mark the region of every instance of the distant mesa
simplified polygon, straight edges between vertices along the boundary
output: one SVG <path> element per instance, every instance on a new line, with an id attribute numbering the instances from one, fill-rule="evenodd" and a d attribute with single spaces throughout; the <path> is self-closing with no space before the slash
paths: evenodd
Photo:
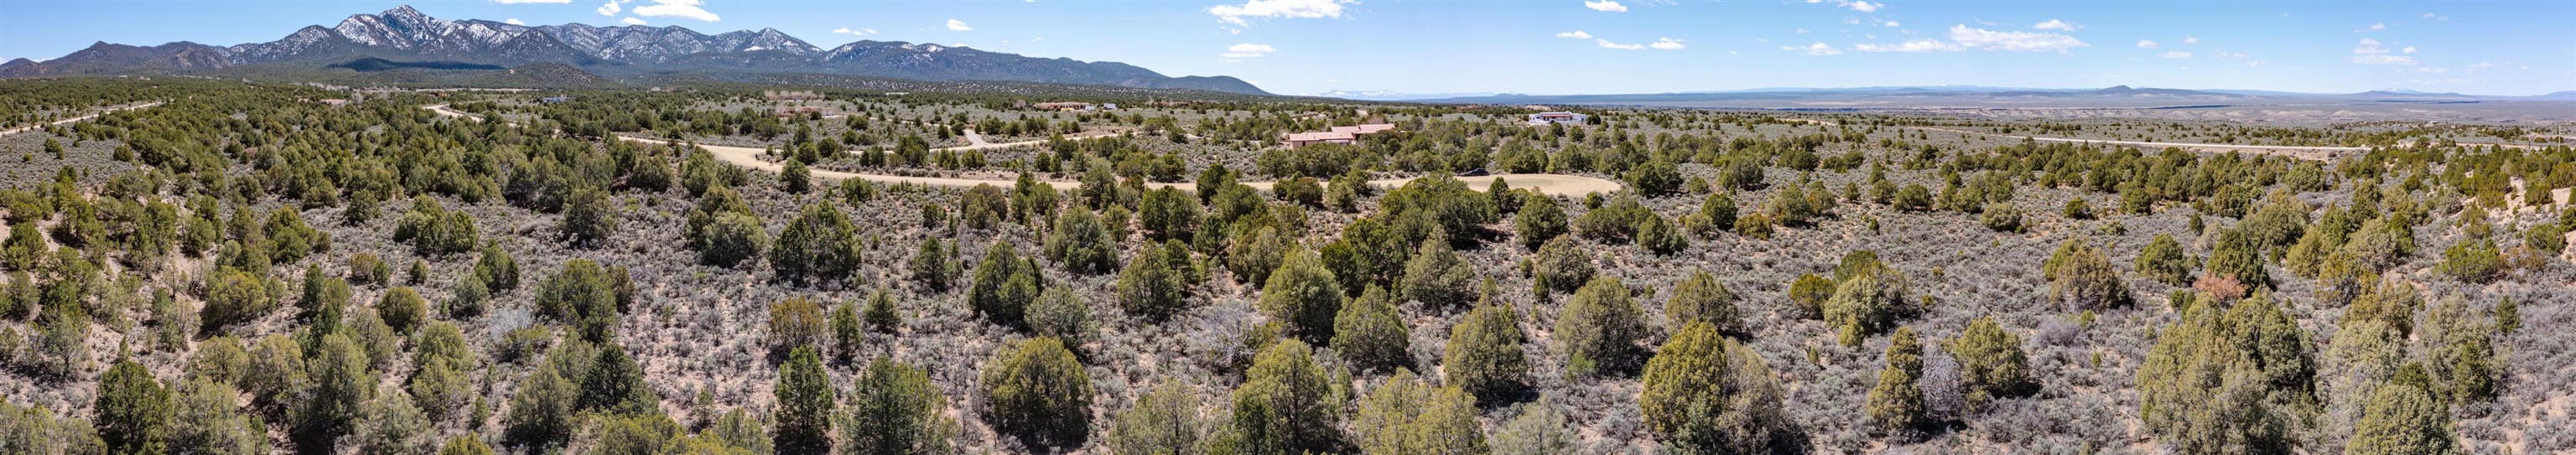
<path id="1" fill-rule="evenodd" d="M 528 26 L 481 20 L 444 20 L 432 18 L 406 5 L 377 14 L 356 14 L 332 26 L 305 26 L 275 41 L 219 47 L 183 41 L 148 47 L 99 42 L 60 58 L 40 62 L 21 59 L 0 63 L 0 78 L 75 75 L 207 72 L 237 68 L 338 69 L 372 72 L 405 69 L 454 70 L 492 70 L 540 64 L 562 64 L 610 79 L 685 72 L 717 79 L 743 79 L 754 75 L 813 74 L 939 81 L 995 81 L 1108 86 L 1153 89 L 1183 89 L 1259 95 L 1269 93 L 1229 76 L 1170 76 L 1119 62 L 1086 62 L 1062 58 L 1039 58 L 960 47 L 888 41 L 860 41 L 826 49 L 773 29 L 707 35 L 682 27 L 560 25 Z"/>

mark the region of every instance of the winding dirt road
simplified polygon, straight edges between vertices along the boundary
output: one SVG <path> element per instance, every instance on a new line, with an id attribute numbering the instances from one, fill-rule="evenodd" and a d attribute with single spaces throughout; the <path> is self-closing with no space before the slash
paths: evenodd
<path id="1" fill-rule="evenodd" d="M 1477 191 L 1485 190 L 1494 179 L 1504 179 L 1512 188 L 1529 189 L 1550 195 L 1569 196 L 1615 192 L 1623 188 L 1619 182 L 1586 176 L 1555 174 L 1516 174 L 1463 177 L 1455 177 Z M 809 171 L 813 177 L 829 180 L 857 178 L 883 183 L 904 183 L 956 187 L 970 187 L 982 185 L 1010 186 L 1016 182 L 1010 178 L 930 177 L 848 172 L 815 169 Z M 766 150 L 746 147 L 698 144 L 720 160 L 741 167 L 779 173 L 784 165 L 763 160 Z M 970 132 L 969 145 L 935 150 L 956 151 L 1012 147 L 1044 144 L 1044 140 L 1003 143 L 985 143 Z M 422 106 L 443 116 L 482 121 L 482 117 L 450 109 L 445 104 Z M 619 135 L 618 140 L 667 146 L 671 142 L 660 139 Z M 1147 183 L 1150 188 L 1195 189 L 1195 183 Z M 1372 185 L 1385 187 L 1402 186 L 1412 178 L 1371 180 Z M 1070 181 L 1046 181 L 1058 190 L 1077 189 L 1081 183 Z M 1117 137 L 1115 133 L 1096 133 L 1065 138 L 1071 140 Z M 1274 182 L 1242 182 L 1256 189 L 1268 190 Z"/>
<path id="2" fill-rule="evenodd" d="M 112 112 L 153 107 L 161 104 L 160 101 L 120 107 L 109 108 L 100 112 L 71 118 L 53 121 L 48 124 L 32 125 L 5 130 L 0 130 L 0 136 L 6 136 L 36 129 L 43 126 L 68 124 L 91 119 L 108 112 Z"/>

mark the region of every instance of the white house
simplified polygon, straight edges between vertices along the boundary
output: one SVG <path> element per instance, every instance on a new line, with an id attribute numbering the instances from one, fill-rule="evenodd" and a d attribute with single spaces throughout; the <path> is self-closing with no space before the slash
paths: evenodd
<path id="1" fill-rule="evenodd" d="M 1534 126 L 1543 126 L 1551 124 L 1563 124 L 1582 125 L 1588 120 L 1588 116 L 1584 114 L 1568 112 L 1543 112 L 1528 115 L 1528 124 Z"/>

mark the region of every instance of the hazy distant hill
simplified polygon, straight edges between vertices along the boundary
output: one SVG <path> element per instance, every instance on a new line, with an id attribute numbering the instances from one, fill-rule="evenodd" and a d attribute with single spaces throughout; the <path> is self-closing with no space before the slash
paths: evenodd
<path id="1" fill-rule="evenodd" d="M 161 72 L 192 72 L 267 65 L 288 68 L 343 68 L 366 71 L 414 68 L 443 70 L 490 69 L 553 63 L 612 77 L 655 72 L 752 73 L 819 73 L 924 80 L 991 80 L 1268 94 L 1251 84 L 1226 76 L 1172 77 L 1124 63 L 1039 58 L 941 45 L 862 40 L 826 50 L 774 29 L 705 35 L 683 27 L 558 25 L 526 26 L 479 20 L 450 21 L 432 18 L 404 5 L 378 14 L 356 14 L 332 27 L 308 26 L 275 41 L 220 47 L 184 41 L 149 47 L 102 43 L 44 63 L 21 59 L 0 63 L 0 77 Z"/>

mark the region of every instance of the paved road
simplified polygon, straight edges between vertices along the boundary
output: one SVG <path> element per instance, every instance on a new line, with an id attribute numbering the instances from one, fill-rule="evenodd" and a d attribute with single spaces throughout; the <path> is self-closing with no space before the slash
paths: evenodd
<path id="1" fill-rule="evenodd" d="M 122 107 L 109 108 L 104 111 L 81 116 L 53 121 L 49 125 L 63 125 L 92 119 L 104 113 L 118 111 L 153 107 L 161 104 L 159 101 Z M 47 125 L 31 125 L 0 131 L 0 136 L 6 136 L 32 130 Z"/>
<path id="2" fill-rule="evenodd" d="M 1565 196 L 1579 196 L 1592 193 L 1611 193 L 1621 189 L 1623 185 L 1614 181 L 1586 176 L 1555 174 L 1514 174 L 1455 178 L 1481 192 L 1495 179 L 1503 179 L 1514 188 L 1531 189 L 1547 194 Z M 884 183 L 908 183 L 939 186 L 968 187 L 982 185 L 1011 186 L 1016 180 L 1004 177 L 981 178 L 973 177 L 928 177 L 870 173 L 858 173 L 815 169 L 810 171 L 813 177 L 829 180 L 857 178 Z M 742 167 L 771 172 L 780 172 L 784 165 L 763 160 L 764 149 L 744 147 L 699 144 L 718 159 Z M 938 150 L 965 150 L 1043 144 L 1044 140 L 1007 143 L 985 143 L 970 133 L 969 145 Z M 444 104 L 423 107 L 445 116 L 481 121 L 480 117 L 450 109 Z M 1148 183 L 1149 188 L 1195 189 L 1195 183 Z M 652 144 L 670 144 L 662 139 L 619 135 L 619 140 Z M 1373 179 L 1370 184 L 1378 186 L 1401 186 L 1413 179 Z M 1046 181 L 1060 191 L 1079 188 L 1079 181 Z M 1112 133 L 1096 133 L 1088 135 L 1068 137 L 1067 140 L 1115 137 Z M 1242 182 L 1254 188 L 1268 190 L 1273 182 Z"/>

